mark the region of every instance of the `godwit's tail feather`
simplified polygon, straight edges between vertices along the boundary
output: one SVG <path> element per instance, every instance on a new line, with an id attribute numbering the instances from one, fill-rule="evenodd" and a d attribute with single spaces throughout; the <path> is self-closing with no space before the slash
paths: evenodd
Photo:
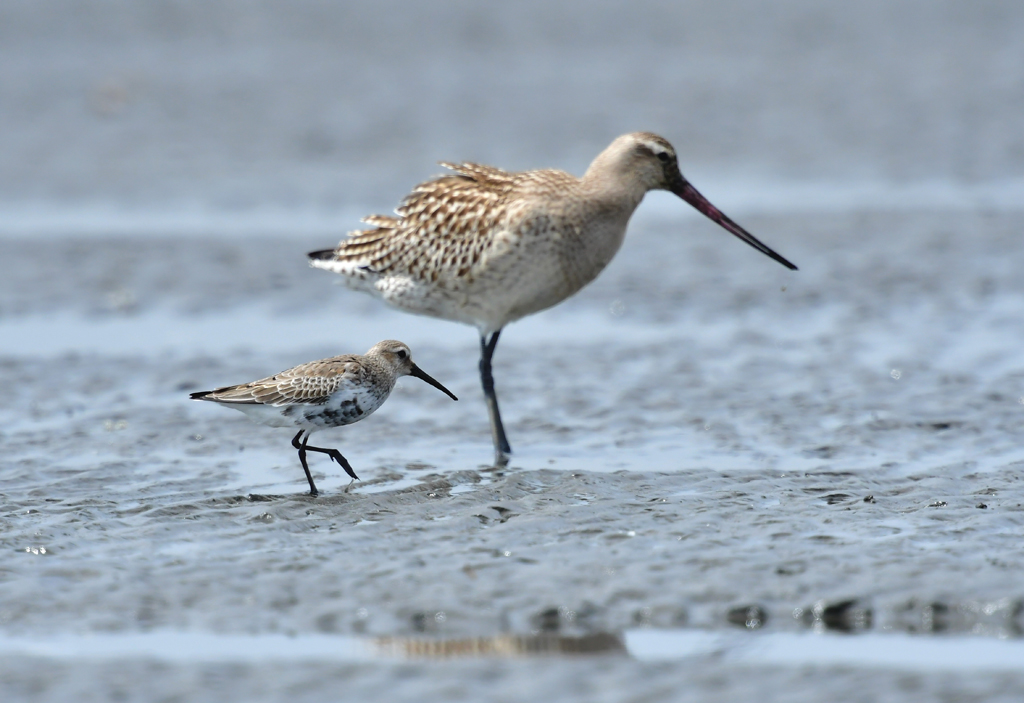
<path id="1" fill-rule="evenodd" d="M 352 232 L 333 249 L 315 251 L 308 254 L 311 266 L 341 274 L 354 282 L 372 280 L 379 276 L 392 274 L 431 283 L 441 278 L 461 277 L 467 275 L 489 245 L 503 215 L 506 200 L 516 185 L 518 176 L 492 167 L 469 163 L 441 163 L 454 172 L 419 184 L 402 201 L 395 216 L 375 214 L 362 219 L 373 228 Z"/>
<path id="2" fill-rule="evenodd" d="M 363 220 L 375 226 L 371 229 L 353 231 L 334 248 L 315 251 L 308 254 L 311 266 L 359 279 L 380 271 L 383 256 L 393 247 L 388 240 L 399 223 L 398 219 L 389 216 L 373 215 Z"/>

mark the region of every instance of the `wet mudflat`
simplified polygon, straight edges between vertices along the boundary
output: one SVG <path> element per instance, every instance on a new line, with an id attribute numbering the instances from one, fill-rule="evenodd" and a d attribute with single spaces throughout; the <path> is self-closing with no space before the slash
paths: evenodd
<path id="1" fill-rule="evenodd" d="M 934 668 L 899 656 L 927 636 L 971 648 L 1020 636 L 1024 449 L 1024 375 L 1016 341 L 1024 337 L 1018 215 L 864 213 L 752 218 L 749 226 L 803 267 L 791 275 L 696 220 L 641 219 L 607 274 L 563 306 L 508 328 L 495 368 L 516 455 L 507 469 L 489 467 L 490 441 L 475 369 L 476 335 L 468 328 L 394 313 L 306 268 L 301 254 L 315 242 L 291 239 L 90 238 L 38 244 L 13 237 L 0 241 L 3 408 L 2 621 L 8 657 L 0 679 L 6 690 L 52 701 L 88 691 L 213 698 L 226 689 L 269 700 L 289 692 L 312 700 L 345 685 L 364 693 L 386 686 L 394 699 L 474 695 L 494 681 L 524 697 L 548 690 L 582 698 L 625 689 L 640 699 L 677 698 L 681 687 L 742 697 L 773 688 L 814 700 L 841 688 L 847 701 L 895 691 L 1013 698 L 1024 686 L 1010 649 L 989 668 Z M 253 425 L 240 414 L 187 401 L 188 391 L 244 380 L 319 356 L 358 350 L 391 335 L 411 344 L 419 364 L 461 396 L 456 405 L 420 383 L 404 382 L 378 414 L 330 437 L 365 480 L 350 485 L 339 466 L 314 458 L 311 466 L 324 495 L 310 499 L 287 432 Z M 91 659 L 59 646 L 45 657 L 28 645 L 35 638 L 146 635 L 268 636 L 360 638 L 411 638 L 453 642 L 502 637 L 611 637 L 622 645 L 582 658 L 549 650 L 510 663 L 496 650 L 412 648 L 352 661 L 338 653 L 276 662 L 272 656 L 180 661 L 156 653 Z M 795 655 L 788 667 L 728 652 L 744 643 L 668 649 L 667 662 L 639 656 L 627 633 L 650 631 L 758 636 L 918 636 L 895 647 L 891 666 L 839 654 L 811 663 Z"/>
<path id="2" fill-rule="evenodd" d="M 1024 83 L 1020 2 L 818 2 L 468 3 L 125 3 L 57 1 L 0 5 L 0 682 L 1 701 L 551 700 L 1018 701 L 1024 697 L 1021 530 L 1024 519 L 1024 277 L 1021 87 Z M 615 135 L 638 129 L 657 131 L 676 145 L 684 172 L 710 200 L 802 269 L 791 274 L 660 193 L 642 203 L 621 253 L 594 284 L 560 307 L 507 327 L 495 359 L 496 379 L 515 454 L 510 467 L 496 471 L 476 371 L 478 344 L 472 329 L 396 313 L 306 267 L 305 252 L 329 246 L 368 212 L 387 212 L 442 159 L 468 159 L 512 169 L 557 166 L 578 174 Z M 253 379 L 310 359 L 365 350 L 384 337 L 409 342 L 420 365 L 461 397 L 457 404 L 411 379 L 372 417 L 319 442 L 340 447 L 364 480 L 351 485 L 338 465 L 312 458 L 321 497 L 311 500 L 287 431 L 253 426 L 241 414 L 188 401 L 188 392 Z"/>

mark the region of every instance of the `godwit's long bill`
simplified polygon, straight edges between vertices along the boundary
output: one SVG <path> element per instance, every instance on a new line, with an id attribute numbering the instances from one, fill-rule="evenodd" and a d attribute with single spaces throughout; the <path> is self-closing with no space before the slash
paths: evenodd
<path id="1" fill-rule="evenodd" d="M 350 233 L 336 248 L 309 253 L 312 266 L 342 274 L 349 286 L 372 293 L 401 310 L 471 324 L 479 330 L 481 341 L 480 375 L 491 422 L 497 464 L 505 464 L 511 451 L 501 420 L 492 374 L 492 358 L 502 328 L 510 322 L 555 305 L 580 290 L 604 269 L 621 246 L 629 219 L 648 191 L 658 189 L 673 192 L 719 225 L 759 251 L 793 270 L 797 268 L 718 210 L 681 175 L 674 147 L 656 134 L 641 132 L 622 135 L 596 157 L 581 179 L 559 170 L 511 172 L 473 163 L 443 163 L 454 172 L 419 184 L 401 203 L 394 216 L 374 215 L 363 219 L 372 228 Z"/>

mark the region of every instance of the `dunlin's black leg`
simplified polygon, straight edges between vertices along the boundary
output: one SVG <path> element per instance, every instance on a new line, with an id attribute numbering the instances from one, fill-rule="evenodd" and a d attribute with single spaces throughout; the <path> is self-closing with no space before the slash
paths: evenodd
<path id="1" fill-rule="evenodd" d="M 310 496 L 317 496 L 319 492 L 316 487 L 307 464 L 306 455 L 308 437 L 308 433 L 305 439 L 300 445 L 299 441 L 306 430 L 300 430 L 292 441 L 292 446 L 297 449 L 299 458 L 310 486 Z"/>
<path id="2" fill-rule="evenodd" d="M 327 455 L 342 466 L 349 475 L 354 479 L 358 479 L 347 459 L 336 449 L 316 447 L 307 445 L 309 435 L 307 434 L 306 439 L 303 443 L 303 449 L 307 451 L 312 451 L 322 453 Z"/>
<path id="3" fill-rule="evenodd" d="M 507 465 L 512 450 L 506 436 L 501 418 L 497 400 L 492 372 L 492 358 L 501 330 L 497 330 L 488 337 L 481 337 L 481 359 L 479 365 L 481 380 L 489 414 L 495 453 L 495 463 L 499 466 Z"/>

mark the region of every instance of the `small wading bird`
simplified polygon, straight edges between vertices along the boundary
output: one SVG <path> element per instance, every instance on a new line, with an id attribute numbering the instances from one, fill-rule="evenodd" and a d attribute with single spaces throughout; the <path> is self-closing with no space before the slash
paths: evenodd
<path id="1" fill-rule="evenodd" d="M 479 330 L 481 343 L 480 376 L 489 413 L 497 463 L 504 466 L 511 451 L 501 420 L 492 373 L 492 359 L 502 328 L 509 323 L 562 302 L 598 276 L 621 246 L 630 216 L 649 190 L 669 190 L 749 245 L 792 270 L 794 266 L 718 210 L 681 175 L 673 146 L 655 134 L 641 132 L 622 135 L 596 157 L 581 179 L 560 170 L 511 172 L 472 163 L 441 163 L 455 173 L 421 183 L 400 203 L 395 216 L 375 215 L 363 219 L 372 228 L 351 233 L 333 249 L 310 252 L 311 266 L 341 274 L 350 287 L 370 292 L 400 310 L 471 324 Z"/>
<path id="2" fill-rule="evenodd" d="M 309 483 L 311 495 L 316 496 L 318 492 L 307 464 L 306 452 L 316 452 L 326 454 L 340 465 L 354 479 L 358 479 L 350 464 L 338 450 L 307 445 L 312 431 L 352 424 L 367 417 L 380 407 L 389 396 L 398 378 L 409 374 L 439 389 L 456 401 L 456 396 L 413 363 L 408 345 L 394 340 L 385 340 L 375 345 L 364 355 L 343 355 L 302 364 L 267 378 L 248 383 L 189 394 L 191 399 L 210 401 L 241 411 L 258 423 L 273 427 L 299 427 L 299 431 L 292 440 Z"/>

